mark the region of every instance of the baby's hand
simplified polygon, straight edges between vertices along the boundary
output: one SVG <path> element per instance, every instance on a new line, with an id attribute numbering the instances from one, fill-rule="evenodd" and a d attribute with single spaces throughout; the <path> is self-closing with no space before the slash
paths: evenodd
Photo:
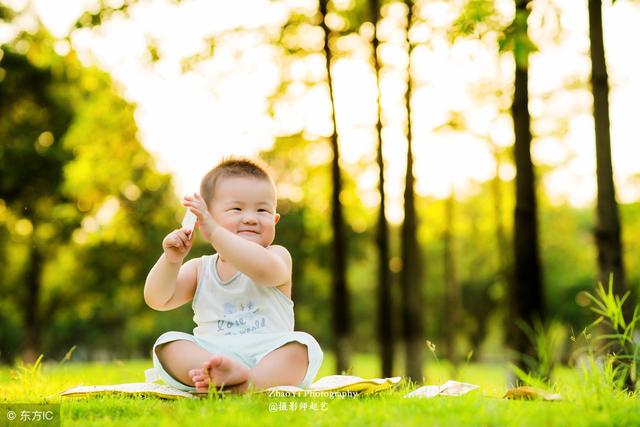
<path id="1" fill-rule="evenodd" d="M 218 225 L 209 213 L 205 200 L 197 193 L 192 196 L 185 196 L 184 198 L 183 205 L 188 208 L 195 214 L 198 219 L 197 225 L 203 238 L 207 241 L 211 243 L 211 236 Z"/>
<path id="2" fill-rule="evenodd" d="M 177 229 L 167 235 L 163 240 L 162 244 L 165 256 L 168 261 L 174 263 L 181 263 L 192 247 L 192 241 L 189 237 L 190 231 L 183 229 Z"/>

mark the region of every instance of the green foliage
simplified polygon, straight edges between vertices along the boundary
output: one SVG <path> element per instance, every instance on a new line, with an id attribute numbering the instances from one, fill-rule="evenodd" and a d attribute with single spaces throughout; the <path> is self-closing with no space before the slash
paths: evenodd
<path id="1" fill-rule="evenodd" d="M 580 371 L 585 387 L 593 397 L 599 401 L 606 401 L 610 395 L 620 393 L 624 386 L 624 378 L 620 376 L 620 372 L 616 366 L 616 357 L 610 354 L 603 358 L 597 358 L 591 353 L 583 362 L 580 366 Z"/>
<path id="2" fill-rule="evenodd" d="M 527 31 L 528 27 L 527 22 L 530 12 L 528 9 L 516 9 L 515 17 L 512 23 L 504 31 L 499 40 L 499 52 L 512 52 L 514 56 L 515 61 L 518 68 L 524 69 L 528 68 L 530 54 L 537 51 L 538 49 L 534 42 L 530 38 Z"/>
<path id="3" fill-rule="evenodd" d="M 338 31 L 343 34 L 357 33 L 363 23 L 372 21 L 371 0 L 352 0 L 344 3 L 348 6 L 345 8 L 339 9 L 334 6 L 333 13 L 336 13 L 341 19 L 342 24 Z M 382 4 L 386 2 L 379 0 L 378 3 Z"/>
<path id="4" fill-rule="evenodd" d="M 13 373 L 13 378 L 23 389 L 32 389 L 40 382 L 44 381 L 44 377 L 42 373 L 42 365 L 43 355 L 40 355 L 33 364 L 26 364 L 21 361 L 17 364 Z"/>
<path id="5" fill-rule="evenodd" d="M 0 84 L 0 161 L 2 173 L 0 200 L 0 245 L 3 282 L 2 316 L 0 358 L 8 362 L 18 355 L 19 343 L 29 339 L 30 351 L 44 352 L 51 356 L 64 355 L 63 350 L 75 345 L 86 358 L 90 347 L 94 350 L 106 349 L 116 342 L 123 343 L 113 352 L 124 354 L 145 353 L 159 332 L 157 323 L 142 301 L 142 286 L 146 274 L 160 252 L 159 241 L 177 222 L 176 201 L 169 176 L 157 172 L 152 158 L 138 142 L 132 106 L 120 99 L 107 75 L 83 67 L 72 52 L 63 58 L 54 53 L 50 37 L 41 32 L 34 35 L 23 34 L 2 48 L 1 66 L 7 74 Z M 18 45 L 29 47 L 25 54 L 15 50 Z"/>
<path id="6" fill-rule="evenodd" d="M 83 13 L 75 23 L 76 28 L 95 27 L 102 25 L 102 24 L 115 16 L 127 14 L 129 10 L 129 7 L 137 3 L 137 0 L 124 0 L 120 2 L 113 2 L 101 0 L 89 10 Z"/>
<path id="7" fill-rule="evenodd" d="M 540 240 L 544 279 L 544 283 L 550 284 L 545 288 L 545 294 L 548 312 L 552 314 L 556 320 L 576 329 L 581 328 L 590 321 L 588 310 L 584 310 L 584 293 L 592 288 L 597 272 L 596 248 L 593 241 L 593 230 L 594 212 L 590 209 L 577 209 L 565 203 L 558 205 L 552 205 L 545 197 L 544 193 L 540 192 Z"/>
<path id="8" fill-rule="evenodd" d="M 619 205 L 622 225 L 623 223 L 623 244 L 625 259 L 625 268 L 626 280 L 628 288 L 632 290 L 629 303 L 636 304 L 639 302 L 637 295 L 640 290 L 640 240 L 636 237 L 637 233 L 640 228 L 640 201 L 633 203 Z"/>
<path id="9" fill-rule="evenodd" d="M 542 385 L 550 381 L 553 370 L 560 362 L 563 355 L 564 346 L 567 341 L 567 334 L 566 329 L 559 321 L 551 321 L 546 325 L 539 319 L 534 322 L 533 326 L 527 324 L 523 322 L 519 322 L 519 326 L 525 333 L 532 344 L 535 352 L 535 356 L 531 356 L 526 354 L 521 355 L 522 359 L 528 368 L 526 372 L 511 364 L 512 369 L 520 379 L 526 384 L 542 388 L 546 388 Z"/>
<path id="10" fill-rule="evenodd" d="M 461 37 L 467 37 L 480 38 L 492 32 L 498 34 L 498 52 L 513 52 L 517 67 L 527 69 L 529 55 L 539 50 L 528 34 L 528 26 L 527 22 L 530 12 L 531 2 L 527 0 L 520 0 L 516 1 L 515 17 L 511 23 L 505 27 L 502 23 L 502 19 L 495 6 L 495 0 L 467 0 L 464 4 L 460 13 L 452 25 L 448 35 L 451 43 Z"/>
<path id="11" fill-rule="evenodd" d="M 613 293 L 613 278 L 610 277 L 607 291 L 600 282 L 594 295 L 589 293 L 587 295 L 594 305 L 590 309 L 600 316 L 591 326 L 602 324 L 608 329 L 603 333 L 597 335 L 594 341 L 601 344 L 601 349 L 607 356 L 607 360 L 611 359 L 610 373 L 616 383 L 624 383 L 632 387 L 636 384 L 640 359 L 640 345 L 638 323 L 640 319 L 640 305 L 635 306 L 631 319 L 625 320 L 623 313 L 623 305 L 631 293 L 627 292 L 621 297 Z"/>
<path id="12" fill-rule="evenodd" d="M 449 32 L 449 39 L 452 44 L 458 37 L 482 37 L 486 32 L 500 30 L 498 18 L 494 0 L 468 0 L 463 6 L 459 15 L 453 23 Z"/>
<path id="13" fill-rule="evenodd" d="M 9 22 L 15 17 L 15 13 L 12 9 L 7 7 L 2 4 L 0 4 L 0 21 Z"/>

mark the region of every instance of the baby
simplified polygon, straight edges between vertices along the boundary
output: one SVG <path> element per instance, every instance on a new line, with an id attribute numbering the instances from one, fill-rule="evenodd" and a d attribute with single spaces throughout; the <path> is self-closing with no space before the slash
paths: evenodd
<path id="1" fill-rule="evenodd" d="M 250 389 L 263 389 L 278 385 L 292 385 L 305 387 L 311 384 L 322 362 L 323 354 L 316 340 L 305 332 L 294 332 L 294 317 L 291 290 L 292 259 L 287 249 L 278 245 L 272 245 L 280 216 L 276 211 L 276 195 L 274 183 L 263 167 L 254 161 L 243 158 L 232 158 L 223 161 L 205 175 L 201 183 L 200 194 L 185 197 L 183 203 L 197 218 L 197 226 L 201 235 L 217 252 L 213 255 L 182 262 L 192 247 L 193 232 L 184 228 L 169 233 L 162 242 L 164 252 L 148 274 L 144 290 L 145 301 L 150 308 L 162 311 L 174 309 L 192 300 L 196 326 L 192 335 L 180 332 L 167 332 L 159 337 L 153 347 L 153 363 L 157 373 L 166 383 L 182 390 L 204 392 L 211 386 L 242 394 Z"/>

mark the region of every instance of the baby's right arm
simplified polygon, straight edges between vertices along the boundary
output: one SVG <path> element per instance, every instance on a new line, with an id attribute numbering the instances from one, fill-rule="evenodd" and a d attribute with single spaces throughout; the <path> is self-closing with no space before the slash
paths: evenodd
<path id="1" fill-rule="evenodd" d="M 192 243 L 184 229 L 172 231 L 163 241 L 164 252 L 148 274 L 144 289 L 144 299 L 148 306 L 156 310 L 165 311 L 179 307 L 192 299 L 196 289 L 200 259 L 193 259 L 182 265 L 182 261 L 191 248 Z"/>

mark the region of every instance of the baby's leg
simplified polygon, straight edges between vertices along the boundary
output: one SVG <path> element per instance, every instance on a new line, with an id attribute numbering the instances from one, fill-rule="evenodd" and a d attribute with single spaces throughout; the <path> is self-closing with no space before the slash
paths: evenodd
<path id="1" fill-rule="evenodd" d="M 156 353 L 163 367 L 171 376 L 184 384 L 195 387 L 199 391 L 206 391 L 210 383 L 218 387 L 226 385 L 231 386 L 241 383 L 246 382 L 249 374 L 249 369 L 241 363 L 228 356 L 211 354 L 195 343 L 187 340 L 176 340 L 157 347 Z"/>
<path id="2" fill-rule="evenodd" d="M 195 343 L 187 340 L 176 340 L 156 347 L 156 354 L 165 371 L 175 379 L 186 385 L 195 386 L 192 380 L 192 370 L 201 368 L 203 363 L 213 355 Z"/>
<path id="3" fill-rule="evenodd" d="M 232 391 L 238 393 L 244 393 L 251 386 L 257 389 L 264 389 L 279 385 L 289 385 L 298 386 L 305 377 L 309 364 L 307 347 L 299 342 L 289 342 L 266 355 L 254 368 L 250 370 L 247 381 L 228 388 Z"/>

